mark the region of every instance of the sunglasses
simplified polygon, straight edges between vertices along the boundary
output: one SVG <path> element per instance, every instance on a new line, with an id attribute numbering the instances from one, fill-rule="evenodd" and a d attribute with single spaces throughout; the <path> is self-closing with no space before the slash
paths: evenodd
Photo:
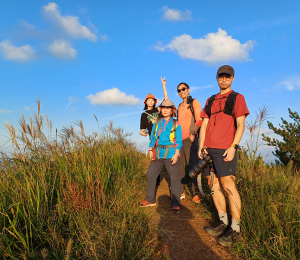
<path id="1" fill-rule="evenodd" d="M 179 94 L 181 91 L 185 91 L 187 89 L 185 87 L 181 89 L 176 90 L 178 91 Z"/>

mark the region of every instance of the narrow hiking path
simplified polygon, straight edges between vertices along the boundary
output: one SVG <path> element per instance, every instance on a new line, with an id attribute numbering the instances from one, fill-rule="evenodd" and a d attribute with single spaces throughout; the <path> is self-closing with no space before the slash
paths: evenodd
<path id="1" fill-rule="evenodd" d="M 194 260 L 209 259 L 213 260 L 230 259 L 238 259 L 233 256 L 224 248 L 217 243 L 215 238 L 209 235 L 204 231 L 203 227 L 208 225 L 208 219 L 203 215 L 204 211 L 201 207 L 191 202 L 191 198 L 187 197 L 181 201 L 181 211 L 178 215 L 171 212 L 171 202 L 169 198 L 169 190 L 166 178 L 168 178 L 168 173 L 162 173 L 161 178 L 162 180 L 157 192 L 157 206 L 145 208 L 145 211 L 150 218 L 150 224 L 158 226 L 159 236 L 163 245 L 161 250 L 163 254 L 167 255 L 170 260 Z"/>

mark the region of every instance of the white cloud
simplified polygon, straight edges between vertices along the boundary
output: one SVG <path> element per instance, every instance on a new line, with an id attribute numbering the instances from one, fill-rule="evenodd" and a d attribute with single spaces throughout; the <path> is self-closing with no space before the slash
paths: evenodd
<path id="1" fill-rule="evenodd" d="M 8 60 L 17 61 L 29 61 L 35 58 L 36 56 L 36 52 L 31 46 L 27 44 L 20 47 L 13 46 L 10 42 L 11 41 L 8 40 L 0 42 L 0 50 L 2 53 L 4 57 L 4 59 Z"/>
<path id="2" fill-rule="evenodd" d="M 47 6 L 43 6 L 44 14 L 44 15 L 62 29 L 71 37 L 76 38 L 84 38 L 93 41 L 97 41 L 97 36 L 92 32 L 87 27 L 80 24 L 79 19 L 78 17 L 69 15 L 67 16 L 62 16 L 60 13 L 58 5 L 56 3 L 50 2 Z"/>
<path id="3" fill-rule="evenodd" d="M 123 105 L 132 106 L 138 104 L 139 100 L 138 98 L 134 97 L 134 95 L 126 95 L 126 93 L 122 92 L 117 88 L 113 87 L 115 88 L 105 90 L 99 92 L 94 95 L 92 94 L 88 96 L 87 97 L 93 105 L 103 104 L 110 105 Z"/>
<path id="4" fill-rule="evenodd" d="M 26 21 L 25 21 L 20 24 L 27 30 L 29 30 L 35 32 L 36 30 L 34 26 L 30 24 Z"/>
<path id="5" fill-rule="evenodd" d="M 235 33 L 236 33 L 248 31 L 260 30 L 272 28 L 280 26 L 290 25 L 291 24 L 298 23 L 300 22 L 300 18 L 299 13 L 295 13 L 295 14 L 288 15 L 280 17 L 276 17 L 268 20 L 265 20 L 257 21 L 253 23 L 249 23 L 238 27 L 234 29 L 231 30 Z"/>
<path id="6" fill-rule="evenodd" d="M 0 109 L 0 114 L 9 114 L 13 113 L 13 111 L 1 110 Z"/>
<path id="7" fill-rule="evenodd" d="M 71 101 L 78 101 L 78 98 L 76 97 L 71 96 L 67 98 Z"/>
<path id="8" fill-rule="evenodd" d="M 170 43 L 165 46 L 159 41 L 154 47 L 155 50 L 162 51 L 172 51 L 177 53 L 181 58 L 198 60 L 203 61 L 210 63 L 222 62 L 229 61 L 248 61 L 249 51 L 253 49 L 255 42 L 250 40 L 243 44 L 241 44 L 239 40 L 233 39 L 232 36 L 228 36 L 226 31 L 219 28 L 217 33 L 208 33 L 204 38 L 194 39 L 189 35 L 185 34 L 178 36 L 173 37 Z"/>
<path id="9" fill-rule="evenodd" d="M 153 47 L 154 50 L 161 51 L 165 51 L 166 50 L 166 46 L 164 46 L 164 44 L 160 41 L 159 41 L 153 46 L 151 46 L 151 50 Z"/>
<path id="10" fill-rule="evenodd" d="M 300 75 L 296 75 L 298 76 L 294 76 L 289 78 L 284 81 L 280 82 L 280 85 L 283 85 L 287 90 L 291 91 L 295 89 L 299 89 L 300 87 Z"/>
<path id="11" fill-rule="evenodd" d="M 23 106 L 25 107 L 23 108 L 27 111 L 31 110 L 30 109 L 30 107 Z"/>
<path id="12" fill-rule="evenodd" d="M 53 55 L 58 58 L 66 59 L 70 59 L 75 58 L 77 54 L 77 50 L 76 50 L 72 48 L 70 43 L 64 40 L 54 40 L 52 44 L 48 46 L 48 51 Z"/>
<path id="13" fill-rule="evenodd" d="M 214 86 L 212 85 L 206 85 L 208 86 L 198 87 L 191 86 L 190 89 L 191 92 L 197 90 L 201 89 L 210 88 Z"/>
<path id="14" fill-rule="evenodd" d="M 16 36 L 20 37 L 27 38 L 40 38 L 41 36 L 41 32 L 36 29 L 32 24 L 30 24 L 26 21 L 21 21 L 17 26 L 17 28 L 15 34 L 19 34 Z"/>
<path id="15" fill-rule="evenodd" d="M 100 38 L 100 40 L 104 42 L 105 41 L 109 41 L 109 39 L 107 35 L 105 34 L 106 35 L 101 35 Z"/>
<path id="16" fill-rule="evenodd" d="M 187 20 L 192 20 L 191 10 L 186 10 L 184 13 L 180 10 L 174 9 L 170 9 L 166 6 L 164 7 L 163 8 L 164 12 L 162 20 L 174 21 Z"/>

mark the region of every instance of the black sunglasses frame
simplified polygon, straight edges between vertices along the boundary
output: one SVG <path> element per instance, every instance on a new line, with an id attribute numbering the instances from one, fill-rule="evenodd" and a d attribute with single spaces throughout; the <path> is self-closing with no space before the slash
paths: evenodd
<path id="1" fill-rule="evenodd" d="M 184 87 L 182 89 L 178 89 L 177 92 L 180 93 L 182 91 L 184 91 L 188 88 Z"/>

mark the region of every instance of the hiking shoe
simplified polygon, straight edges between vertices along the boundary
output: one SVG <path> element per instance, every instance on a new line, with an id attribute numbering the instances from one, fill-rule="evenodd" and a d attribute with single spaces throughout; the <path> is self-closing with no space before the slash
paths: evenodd
<path id="1" fill-rule="evenodd" d="M 181 200 L 185 199 L 185 193 L 182 193 L 180 197 L 180 201 Z"/>
<path id="2" fill-rule="evenodd" d="M 143 200 L 140 204 L 139 207 L 143 207 L 156 206 L 156 203 L 150 203 L 147 201 L 145 200 L 147 199 Z"/>
<path id="3" fill-rule="evenodd" d="M 172 213 L 180 213 L 180 206 L 173 206 L 172 209 Z"/>
<path id="4" fill-rule="evenodd" d="M 222 234 L 222 233 L 228 226 L 222 221 L 220 219 L 218 223 L 212 227 L 204 227 L 205 231 L 209 234 L 213 236 L 217 236 L 221 234 Z"/>
<path id="5" fill-rule="evenodd" d="M 237 239 L 240 233 L 235 231 L 230 227 L 228 231 L 223 235 L 218 238 L 217 237 L 217 242 L 221 245 L 225 247 L 231 246 Z"/>
<path id="6" fill-rule="evenodd" d="M 201 196 L 200 195 L 196 195 L 192 198 L 192 202 L 199 204 L 201 201 Z"/>

